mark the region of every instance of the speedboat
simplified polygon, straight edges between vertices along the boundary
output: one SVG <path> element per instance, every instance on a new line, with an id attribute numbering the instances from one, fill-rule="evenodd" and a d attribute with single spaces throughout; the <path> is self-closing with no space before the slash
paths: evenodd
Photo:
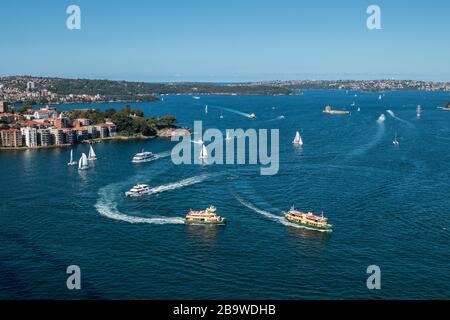
<path id="1" fill-rule="evenodd" d="M 157 157 L 151 152 L 145 152 L 143 149 L 141 153 L 139 153 L 135 154 L 132 160 L 133 163 L 139 163 L 148 162 L 153 160 Z"/>
<path id="2" fill-rule="evenodd" d="M 255 113 L 251 113 L 249 116 L 250 119 L 256 119 L 256 117 Z"/>
<path id="3" fill-rule="evenodd" d="M 381 114 L 378 119 L 379 122 L 384 122 L 386 118 L 384 114 Z"/>
<path id="4" fill-rule="evenodd" d="M 150 193 L 150 188 L 148 185 L 144 184 L 137 184 L 132 188 L 124 194 L 128 197 L 138 197 L 146 195 Z"/>

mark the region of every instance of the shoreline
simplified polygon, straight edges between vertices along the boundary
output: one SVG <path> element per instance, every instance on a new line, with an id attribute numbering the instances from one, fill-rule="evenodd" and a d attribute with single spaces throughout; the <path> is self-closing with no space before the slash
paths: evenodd
<path id="1" fill-rule="evenodd" d="M 153 136 L 145 136 L 141 134 L 138 134 L 130 136 L 123 136 L 119 135 L 112 137 L 93 139 L 84 140 L 75 144 L 65 144 L 44 146 L 28 147 L 0 147 L 0 151 L 18 151 L 31 150 L 52 149 L 73 147 L 79 144 L 90 144 L 103 143 L 106 141 L 118 141 L 141 140 L 166 139 L 171 138 L 176 131 L 180 130 L 184 135 L 191 134 L 190 128 L 184 127 L 175 127 L 171 128 L 165 128 L 158 130 L 157 134 Z"/>

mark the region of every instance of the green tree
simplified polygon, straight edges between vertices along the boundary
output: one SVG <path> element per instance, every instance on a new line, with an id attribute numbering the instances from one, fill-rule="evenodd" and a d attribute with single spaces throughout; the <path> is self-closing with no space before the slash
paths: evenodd
<path id="1" fill-rule="evenodd" d="M 170 115 L 163 115 L 159 120 L 159 124 L 163 126 L 172 126 L 176 123 L 178 123 L 178 121 L 174 116 Z"/>
<path id="2" fill-rule="evenodd" d="M 144 117 L 144 113 L 139 109 L 133 109 L 132 111 L 131 109 L 131 114 L 132 114 L 138 117 Z"/>
<path id="3" fill-rule="evenodd" d="M 128 135 L 133 133 L 133 121 L 128 115 L 123 112 L 116 112 L 112 117 L 112 121 L 116 124 L 118 133 L 127 134 L 129 134 Z"/>
<path id="4" fill-rule="evenodd" d="M 148 126 L 154 129 L 156 129 L 157 128 L 159 124 L 157 119 L 155 117 L 151 117 L 146 119 Z"/>

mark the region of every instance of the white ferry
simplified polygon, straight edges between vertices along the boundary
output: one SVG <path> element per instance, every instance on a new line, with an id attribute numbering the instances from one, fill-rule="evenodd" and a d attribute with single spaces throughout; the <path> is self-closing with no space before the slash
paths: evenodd
<path id="1" fill-rule="evenodd" d="M 135 154 L 132 160 L 133 163 L 142 163 L 151 161 L 155 159 L 157 157 L 151 152 L 145 152 L 143 149 L 141 153 L 139 153 Z"/>
<path id="2" fill-rule="evenodd" d="M 139 197 L 150 193 L 150 188 L 148 185 L 144 184 L 137 184 L 132 188 L 124 194 L 128 197 Z"/>

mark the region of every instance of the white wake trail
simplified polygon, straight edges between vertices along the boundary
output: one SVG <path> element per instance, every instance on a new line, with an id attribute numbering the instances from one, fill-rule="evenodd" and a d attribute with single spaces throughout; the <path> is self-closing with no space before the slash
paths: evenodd
<path id="1" fill-rule="evenodd" d="M 176 182 L 167 184 L 152 188 L 149 193 L 150 194 L 154 194 L 168 191 L 173 190 L 184 187 L 200 183 L 204 181 L 210 177 L 210 175 L 208 174 L 203 174 L 205 175 L 201 175 L 189 178 Z"/>
<path id="2" fill-rule="evenodd" d="M 217 109 L 227 111 L 233 113 L 249 118 L 251 118 L 251 115 L 247 113 L 242 112 L 231 108 L 224 107 L 213 105 L 208 105 L 208 107 Z"/>
<path id="3" fill-rule="evenodd" d="M 117 207 L 117 202 L 115 199 L 119 192 L 115 186 L 119 187 L 123 185 L 123 183 L 108 186 L 99 190 L 99 197 L 95 206 L 96 210 L 102 215 L 108 218 L 120 221 L 137 224 L 184 224 L 184 219 L 180 217 L 138 217 L 125 214 L 119 211 Z M 203 174 L 205 175 L 196 176 L 181 180 L 177 182 L 167 184 L 152 188 L 149 194 L 155 194 L 177 189 L 199 183 L 204 181 L 212 175 L 208 174 Z"/>
<path id="4" fill-rule="evenodd" d="M 272 122 L 282 120 L 286 119 L 284 118 L 286 117 L 282 115 L 280 116 L 279 116 L 275 118 L 263 121 L 263 123 L 266 122 Z"/>
<path id="5" fill-rule="evenodd" d="M 405 119 L 400 118 L 397 116 L 395 114 L 392 110 L 386 110 L 387 113 L 393 118 L 411 127 L 414 127 L 414 125 L 408 121 L 404 120 Z"/>
<path id="6" fill-rule="evenodd" d="M 243 205 L 248 208 L 265 217 L 271 220 L 284 225 L 298 228 L 302 228 L 303 227 L 296 224 L 291 223 L 285 220 L 284 216 L 279 216 L 258 208 L 249 202 L 243 199 L 239 196 L 235 194 L 235 198 Z"/>
<path id="7" fill-rule="evenodd" d="M 371 141 L 365 145 L 362 146 L 354 150 L 348 154 L 346 158 L 347 160 L 353 157 L 362 155 L 366 153 L 372 148 L 380 142 L 384 135 L 385 131 L 385 127 L 384 122 L 380 121 L 377 121 L 377 131 L 375 135 Z"/>
<path id="8" fill-rule="evenodd" d="M 104 189 L 99 191 L 99 198 L 95 206 L 96 210 L 102 215 L 108 218 L 115 220 L 122 221 L 134 224 L 184 224 L 184 219 L 180 217 L 153 217 L 149 218 L 132 216 L 127 215 L 120 212 L 117 207 L 117 203 L 109 197 L 108 189 Z"/>

